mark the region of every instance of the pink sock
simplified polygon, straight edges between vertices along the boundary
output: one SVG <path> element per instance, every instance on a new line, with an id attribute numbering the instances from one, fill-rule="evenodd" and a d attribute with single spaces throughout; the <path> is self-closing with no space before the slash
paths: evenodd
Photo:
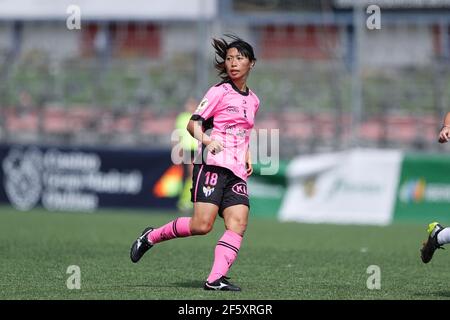
<path id="1" fill-rule="evenodd" d="M 159 228 L 155 229 L 149 233 L 148 238 L 151 243 L 154 244 L 175 238 L 186 237 L 191 236 L 190 225 L 191 217 L 181 217 L 174 220 Z"/>
<path id="2" fill-rule="evenodd" d="M 222 237 L 218 242 L 215 248 L 215 257 L 213 266 L 210 274 L 207 280 L 210 283 L 218 279 L 223 276 L 225 276 L 235 260 L 239 251 L 242 239 L 242 236 L 232 231 L 227 230 Z"/>

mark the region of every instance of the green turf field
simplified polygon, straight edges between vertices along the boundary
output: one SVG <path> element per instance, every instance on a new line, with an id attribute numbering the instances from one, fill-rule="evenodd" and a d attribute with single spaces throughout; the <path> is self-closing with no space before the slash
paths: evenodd
<path id="1" fill-rule="evenodd" d="M 450 251 L 439 250 L 430 264 L 424 266 L 419 257 L 420 242 L 425 238 L 425 224 L 405 224 L 386 227 L 319 225 L 284 223 L 261 219 L 251 219 L 239 256 L 229 274 L 232 282 L 241 286 L 243 291 L 239 293 L 203 291 L 202 286 L 212 264 L 214 245 L 223 232 L 222 220 L 217 221 L 214 231 L 207 236 L 178 239 L 159 244 L 146 254 L 138 264 L 131 263 L 129 256 L 130 245 L 141 230 L 148 225 L 159 226 L 175 216 L 168 214 L 155 214 L 139 212 L 111 211 L 91 214 L 77 213 L 50 213 L 39 210 L 23 213 L 4 207 L 0 207 L 0 250 L 1 254 L 0 299 L 276 299 L 449 299 L 448 277 L 450 265 Z M 66 286 L 67 268 L 71 265 L 79 265 L 81 272 L 81 289 L 68 290 Z M 366 272 L 369 265 L 378 265 L 381 271 L 381 290 L 367 290 L 366 281 L 370 275 Z"/>

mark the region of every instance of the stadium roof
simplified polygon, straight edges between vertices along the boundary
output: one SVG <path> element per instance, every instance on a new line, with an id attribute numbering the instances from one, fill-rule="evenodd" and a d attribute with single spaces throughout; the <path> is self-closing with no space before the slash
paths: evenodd
<path id="1" fill-rule="evenodd" d="M 79 7 L 81 12 L 81 19 L 88 20 L 168 20 L 172 19 L 183 20 L 212 19 L 216 14 L 217 9 L 216 0 L 131 0 L 124 1 L 120 0 L 42 0 L 38 1 L 34 0 L 0 0 L 0 20 L 64 20 L 69 17 L 70 13 L 68 9 L 71 5 L 75 5 Z"/>
<path id="2" fill-rule="evenodd" d="M 386 9 L 425 9 L 446 8 L 450 8 L 450 0 L 334 0 L 334 5 L 338 8 L 347 8 L 352 7 L 357 4 L 357 5 L 362 6 L 377 5 L 381 8 Z"/>

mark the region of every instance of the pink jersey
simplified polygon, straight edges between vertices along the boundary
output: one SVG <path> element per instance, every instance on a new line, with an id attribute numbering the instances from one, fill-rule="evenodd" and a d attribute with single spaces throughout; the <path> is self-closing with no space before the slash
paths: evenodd
<path id="1" fill-rule="evenodd" d="M 194 113 L 192 119 L 197 120 L 202 119 L 205 130 L 212 128 L 210 135 L 211 139 L 221 141 L 224 147 L 222 151 L 215 155 L 209 152 L 203 160 L 205 164 L 224 167 L 229 169 L 238 177 L 245 181 L 247 180 L 246 163 L 246 153 L 249 147 L 250 136 L 251 130 L 254 126 L 254 122 L 255 116 L 259 108 L 259 99 L 249 88 L 246 92 L 242 92 L 231 82 L 224 82 L 210 88 Z M 202 152 L 201 143 L 199 141 L 199 151 Z"/>

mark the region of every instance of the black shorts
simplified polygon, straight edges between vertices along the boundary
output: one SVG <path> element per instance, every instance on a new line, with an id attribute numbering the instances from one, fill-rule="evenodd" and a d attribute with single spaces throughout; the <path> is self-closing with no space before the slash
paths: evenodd
<path id="1" fill-rule="evenodd" d="M 193 182 L 191 190 L 191 202 L 203 202 L 215 204 L 219 207 L 219 214 L 222 218 L 222 213 L 225 208 L 235 205 L 243 204 L 250 208 L 246 181 L 238 177 L 230 170 L 223 167 L 201 164 L 195 164 L 193 171 Z"/>

